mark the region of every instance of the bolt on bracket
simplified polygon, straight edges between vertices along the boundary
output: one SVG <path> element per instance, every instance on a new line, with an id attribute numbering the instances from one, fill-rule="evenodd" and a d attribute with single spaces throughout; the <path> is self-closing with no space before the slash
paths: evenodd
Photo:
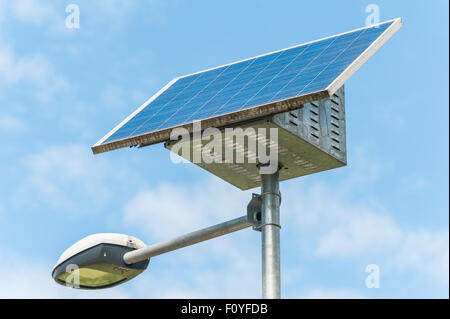
<path id="1" fill-rule="evenodd" d="M 262 206 L 262 200 L 261 195 L 253 193 L 252 198 L 247 206 L 247 221 L 252 225 L 252 229 L 257 231 L 261 231 L 260 226 L 261 228 L 262 222 L 262 212 L 261 214 Z"/>

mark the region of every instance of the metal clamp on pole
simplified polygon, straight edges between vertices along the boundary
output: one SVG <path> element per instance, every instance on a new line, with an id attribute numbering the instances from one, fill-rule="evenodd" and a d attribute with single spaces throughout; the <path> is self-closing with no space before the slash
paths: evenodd
<path id="1" fill-rule="evenodd" d="M 262 200 L 261 195 L 253 193 L 252 195 L 252 199 L 251 200 L 247 206 L 247 221 L 252 225 L 252 229 L 257 231 L 261 231 L 260 227 L 262 223 L 262 215 L 261 211 L 262 205 Z"/>
<path id="2" fill-rule="evenodd" d="M 279 197 L 279 207 L 281 204 L 282 199 L 281 194 L 280 192 L 276 193 L 270 192 L 265 192 L 260 195 L 261 196 L 270 195 L 274 195 Z"/>
<path id="3" fill-rule="evenodd" d="M 281 229 L 281 225 L 279 223 L 269 222 L 261 222 L 257 229 L 258 230 L 260 231 L 264 226 L 271 225 L 275 226 Z M 279 199 L 279 201 L 278 208 L 281 204 L 281 194 L 280 192 L 276 193 L 270 192 L 265 192 L 261 194 L 260 197 L 263 198 L 263 196 L 268 195 L 273 195 L 278 197 Z M 262 199 L 261 202 L 262 204 Z M 261 209 L 262 211 L 262 208 Z"/>
<path id="4" fill-rule="evenodd" d="M 274 195 L 279 197 L 281 204 L 281 193 L 276 193 L 266 192 L 260 195 L 253 193 L 252 198 L 247 207 L 247 218 L 248 222 L 252 225 L 253 230 L 261 232 L 261 230 L 264 226 L 271 225 L 275 226 L 281 229 L 281 225 L 276 223 L 262 223 L 262 204 L 263 196 L 268 195 Z"/>

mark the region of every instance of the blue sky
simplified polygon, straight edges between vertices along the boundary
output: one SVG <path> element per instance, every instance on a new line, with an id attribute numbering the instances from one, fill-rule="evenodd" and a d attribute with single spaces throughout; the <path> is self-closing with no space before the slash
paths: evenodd
<path id="1" fill-rule="evenodd" d="M 244 214 L 251 192 L 242 192 L 192 164 L 173 164 L 162 145 L 138 149 L 123 149 L 94 156 L 89 147 L 175 77 L 365 26 L 367 4 L 379 5 L 381 21 L 402 17 L 405 26 L 346 83 L 348 166 L 282 183 L 282 296 L 289 298 L 388 298 L 449 297 L 449 217 L 448 10 L 448 1 L 186 1 L 178 0 L 126 1 L 118 0 L 76 1 L 0 0 L 0 257 L 0 297 L 89 298 L 168 298 L 172 297 L 257 298 L 261 295 L 259 233 L 247 230 L 154 258 L 143 275 L 117 288 L 95 292 L 78 291 L 55 285 L 50 276 L 51 269 L 61 253 L 74 242 L 92 233 L 115 232 L 135 235 L 149 244 Z M 380 267 L 380 289 L 369 289 L 365 287 L 366 267 L 371 263 Z M 80 29 L 67 29 L 65 8 L 71 2 L 80 7 Z"/>

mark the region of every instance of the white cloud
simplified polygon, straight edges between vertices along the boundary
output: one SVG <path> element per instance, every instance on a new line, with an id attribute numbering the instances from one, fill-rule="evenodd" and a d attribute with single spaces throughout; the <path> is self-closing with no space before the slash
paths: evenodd
<path id="1" fill-rule="evenodd" d="M 5 133 L 3 134 L 16 133 L 21 132 L 25 127 L 24 123 L 19 119 L 16 117 L 9 114 L 0 114 L 0 132 Z"/>
<path id="2" fill-rule="evenodd" d="M 15 62 L 14 61 L 14 55 L 11 48 L 9 47 L 4 46 L 0 46 L 0 71 L 6 79 L 6 81 L 10 82 L 14 81 L 17 76 L 15 75 L 13 71 Z"/>
<path id="3" fill-rule="evenodd" d="M 111 196 L 109 188 L 105 180 L 108 172 L 108 164 L 104 158 L 94 158 L 88 146 L 78 145 L 65 145 L 63 146 L 50 146 L 44 149 L 40 152 L 28 155 L 23 159 L 22 163 L 26 172 L 28 173 L 16 197 L 16 202 L 21 203 L 27 203 L 30 194 L 34 194 L 34 196 L 48 207 L 55 210 L 62 210 L 66 212 L 74 212 L 88 205 L 92 207 L 89 213 L 91 213 Z M 76 214 L 84 214 L 81 210 Z"/>
<path id="4" fill-rule="evenodd" d="M 417 273 L 422 274 L 444 286 L 449 284 L 449 234 L 448 230 L 429 231 L 427 230 L 419 230 L 405 233 L 402 243 L 399 246 L 399 250 L 392 260 L 393 265 L 399 272 L 410 269 Z"/>
<path id="5" fill-rule="evenodd" d="M 363 252 L 378 253 L 382 252 L 385 253 L 393 246 L 398 244 L 401 237 L 401 232 L 397 227 L 391 217 L 368 211 L 366 207 L 348 207 L 348 210 L 343 212 L 339 219 L 336 220 L 337 226 L 332 228 L 319 239 L 317 253 L 320 256 L 326 256 L 335 255 L 346 256 Z"/>
<path id="6" fill-rule="evenodd" d="M 65 25 L 65 20 L 66 16 L 64 4 L 52 1 L 34 0 L 16 0 L 12 1 L 6 0 L 0 0 L 0 24 L 5 24 L 9 22 L 16 21 L 25 24 L 29 24 L 36 27 L 45 27 L 46 31 L 50 31 L 53 33 L 63 34 L 64 33 L 68 34 Z"/>
<path id="7" fill-rule="evenodd" d="M 314 247 L 312 252 L 317 258 L 339 260 L 357 258 L 376 260 L 379 265 L 384 265 L 382 270 L 392 273 L 410 271 L 431 278 L 438 285 L 448 285 L 449 249 L 449 239 L 448 228 L 432 229 L 416 229 L 407 225 L 401 225 L 393 218 L 394 214 L 389 212 L 374 200 L 359 200 L 349 199 L 349 189 L 341 192 L 340 188 L 317 183 L 311 185 L 296 185 L 285 190 L 283 198 L 285 198 L 283 210 L 295 219 L 295 226 L 304 234 L 301 245 L 307 250 L 307 246 Z M 292 212 L 299 212 L 295 216 Z"/>
<path id="8" fill-rule="evenodd" d="M 215 251 L 215 243 L 209 243 L 200 248 L 194 247 L 175 256 L 177 258 L 165 258 L 159 261 L 156 256 L 154 261 L 165 265 L 154 268 L 150 264 L 147 272 L 133 282 L 133 290 L 135 294 L 149 298 L 259 298 L 261 294 L 260 282 L 259 257 L 255 261 L 255 256 L 244 257 L 241 250 L 238 260 L 231 255 Z M 239 250 L 239 235 L 233 237 L 225 244 L 235 250 Z M 193 253 L 192 258 L 186 258 L 189 253 Z M 211 259 L 219 261 L 212 264 Z M 192 259 L 197 260 L 193 265 Z"/>
<path id="9" fill-rule="evenodd" d="M 47 20 L 57 20 L 59 16 L 55 8 L 53 3 L 48 1 L 30 0 L 16 0 L 14 1 L 7 1 L 10 5 L 11 12 L 19 21 L 24 22 L 36 24 L 40 24 Z"/>
<path id="10" fill-rule="evenodd" d="M 246 214 L 246 206 L 250 198 L 250 194 L 243 192 L 236 192 L 235 188 L 223 182 L 220 182 L 216 179 L 209 179 L 202 183 L 194 185 L 188 188 L 170 184 L 162 184 L 154 189 L 145 189 L 140 191 L 125 207 L 124 219 L 127 223 L 139 226 L 149 230 L 149 231 L 155 239 L 164 239 L 170 234 L 179 234 L 184 231 L 190 231 L 200 227 L 210 226 L 211 223 L 225 221 L 232 218 L 239 217 Z"/>
<path id="11" fill-rule="evenodd" d="M 52 64 L 43 56 L 36 54 L 32 56 L 17 58 L 15 55 L 13 50 L 8 46 L 0 45 L 0 94 L 2 87 L 5 88 L 20 84 L 25 84 L 29 85 L 34 89 L 35 95 L 40 101 L 48 101 L 55 93 L 68 87 L 67 82 L 64 77 L 56 73 Z"/>
<path id="12" fill-rule="evenodd" d="M 3 22 L 4 16 L 6 9 L 6 1 L 4 0 L 0 0 L 0 25 Z"/>
<path id="13" fill-rule="evenodd" d="M 61 3 L 56 1 L 34 0 L 0 0 L 0 23 L 7 18 L 16 20 L 22 23 L 43 27 L 54 34 L 61 35 L 66 35 L 71 34 L 71 29 L 67 29 L 65 25 L 65 20 L 68 15 L 65 10 L 67 5 L 71 2 Z M 93 1 L 79 0 L 72 3 L 78 5 L 80 12 L 80 21 L 81 28 L 85 28 L 91 29 L 99 24 L 108 24 L 109 29 L 122 25 L 138 7 L 135 2 L 127 0 L 99 0 Z M 146 19 L 154 25 L 160 25 L 167 23 L 167 11 L 178 5 L 178 1 L 169 0 L 150 0 L 145 3 Z"/>
<path id="14" fill-rule="evenodd" d="M 50 298 L 130 298 L 130 294 L 119 287 L 112 289 L 92 291 L 76 290 L 61 286 L 55 283 L 51 276 L 51 272 L 53 265 L 48 264 L 40 260 L 31 259 L 12 253 L 7 250 L 0 247 L 0 252 L 2 256 L 2 263 L 0 266 L 0 273 L 3 274 L 0 278 L 0 298 L 12 299 L 17 298 L 35 299 Z"/>
<path id="15" fill-rule="evenodd" d="M 339 188 L 346 192 L 350 192 L 360 187 L 378 181 L 385 171 L 391 164 L 385 160 L 381 163 L 377 160 L 375 154 L 371 154 L 367 148 L 355 145 L 347 155 L 349 159 L 348 164 L 348 173 L 343 180 L 340 181 Z"/>
<path id="16" fill-rule="evenodd" d="M 35 98 L 42 102 L 48 102 L 56 93 L 68 88 L 68 83 L 64 76 L 57 73 L 54 66 L 49 59 L 44 56 L 40 53 L 36 53 L 22 56 L 17 56 L 14 48 L 7 44 L 7 40 L 9 32 L 5 32 L 4 34 L 0 34 L 0 96 L 4 94 L 10 89 L 15 87 L 21 85 L 21 90 L 26 90 L 31 89 Z M 61 24 L 60 28 L 64 27 L 64 12 L 58 14 L 52 2 L 46 2 L 35 0 L 18 0 L 14 1 L 0 0 L 0 33 L 2 29 L 2 24 L 9 23 L 2 20 L 2 15 L 4 20 L 7 18 L 12 18 L 23 22 L 35 24 L 42 24 L 47 21 L 52 24 L 54 29 Z"/>

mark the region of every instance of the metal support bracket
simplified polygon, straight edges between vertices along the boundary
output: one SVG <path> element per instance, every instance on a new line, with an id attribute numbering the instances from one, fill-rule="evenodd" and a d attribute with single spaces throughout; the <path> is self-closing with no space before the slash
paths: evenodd
<path id="1" fill-rule="evenodd" d="M 262 196 L 258 194 L 253 193 L 252 195 L 252 199 L 251 200 L 247 206 L 247 219 L 248 223 L 252 225 L 252 229 L 256 231 L 261 231 L 262 219 Z"/>
<path id="2" fill-rule="evenodd" d="M 247 207 L 247 219 L 248 223 L 252 225 L 253 230 L 261 232 L 261 228 L 266 225 L 273 225 L 281 228 L 281 225 L 277 224 L 262 224 L 262 197 L 269 194 L 275 195 L 280 198 L 280 205 L 281 203 L 281 194 L 277 193 L 263 193 L 260 195 L 253 192 L 252 198 Z"/>

